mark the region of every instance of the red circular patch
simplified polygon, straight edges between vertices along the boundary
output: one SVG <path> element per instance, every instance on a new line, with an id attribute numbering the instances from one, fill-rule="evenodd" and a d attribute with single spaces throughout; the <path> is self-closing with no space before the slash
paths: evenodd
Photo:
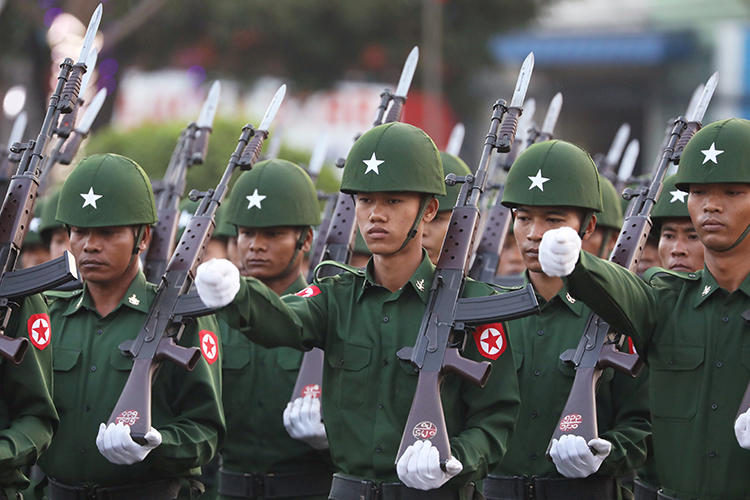
<path id="1" fill-rule="evenodd" d="M 302 397 L 310 396 L 313 398 L 319 398 L 321 395 L 321 387 L 317 384 L 309 384 L 302 388 L 301 393 Z"/>
<path id="2" fill-rule="evenodd" d="M 51 329 L 49 317 L 46 313 L 32 314 L 27 321 L 27 328 L 28 336 L 31 342 L 37 349 L 42 350 L 48 346 L 51 340 Z"/>
<path id="3" fill-rule="evenodd" d="M 321 291 L 318 287 L 314 285 L 311 285 L 294 294 L 306 298 L 315 296 L 321 293 Z"/>
<path id="4" fill-rule="evenodd" d="M 122 423 L 126 425 L 131 426 L 135 424 L 140 418 L 139 412 L 136 410 L 125 410 L 118 415 L 115 420 L 115 423 Z"/>
<path id="5" fill-rule="evenodd" d="M 437 434 L 438 430 L 435 424 L 429 421 L 424 421 L 417 424 L 414 428 L 412 433 L 414 438 L 421 439 L 431 439 Z"/>
<path id="6" fill-rule="evenodd" d="M 582 422 L 582 416 L 579 414 L 571 414 L 564 416 L 559 425 L 559 429 L 563 431 L 568 431 L 577 429 Z"/>
<path id="7" fill-rule="evenodd" d="M 217 336 L 212 332 L 208 330 L 201 330 L 199 333 L 200 345 L 201 353 L 209 365 L 214 363 L 219 357 L 219 348 Z"/>
<path id="8" fill-rule="evenodd" d="M 506 349 L 507 345 L 506 335 L 503 327 L 501 323 L 493 323 L 479 326 L 474 333 L 475 343 L 480 354 L 485 357 L 494 360 L 498 358 Z"/>

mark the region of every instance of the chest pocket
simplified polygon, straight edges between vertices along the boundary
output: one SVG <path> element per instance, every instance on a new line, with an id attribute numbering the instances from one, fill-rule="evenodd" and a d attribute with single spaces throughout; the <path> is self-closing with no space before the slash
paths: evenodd
<path id="1" fill-rule="evenodd" d="M 301 364 L 304 352 L 286 347 L 275 348 L 277 355 L 276 361 L 279 367 L 287 371 L 298 371 Z"/>
<path id="2" fill-rule="evenodd" d="M 689 421 L 696 415 L 698 399 L 698 394 L 701 389 L 701 367 L 704 361 L 705 351 L 704 346 L 698 346 L 667 344 L 653 345 L 653 352 L 650 356 L 650 404 L 654 418 L 671 419 L 677 421 Z"/>
<path id="3" fill-rule="evenodd" d="M 81 350 L 61 347 L 55 347 L 53 351 L 53 365 L 55 386 L 54 389 L 54 402 L 56 407 L 60 410 L 67 408 L 71 408 L 76 406 L 76 393 L 78 389 L 76 379 L 72 376 L 66 376 L 78 365 L 81 354 Z"/>
<path id="4" fill-rule="evenodd" d="M 110 355 L 110 364 L 115 370 L 120 371 L 130 371 L 133 366 L 133 360 L 128 356 L 118 349 L 115 349 Z"/>
<path id="5" fill-rule="evenodd" d="M 330 392 L 338 406 L 344 408 L 358 408 L 365 402 L 366 387 L 369 381 L 372 348 L 349 343 L 338 342 L 332 344 L 328 349 L 325 356 L 327 366 L 324 375 L 324 384 L 325 390 Z"/>

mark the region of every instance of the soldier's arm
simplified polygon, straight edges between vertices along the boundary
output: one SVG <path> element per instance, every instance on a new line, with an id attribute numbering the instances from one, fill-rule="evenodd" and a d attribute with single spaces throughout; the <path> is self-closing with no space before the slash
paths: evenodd
<path id="1" fill-rule="evenodd" d="M 600 437 L 612 443 L 612 449 L 610 454 L 604 461 L 599 469 L 599 473 L 615 476 L 625 475 L 642 466 L 646 459 L 651 433 L 650 413 L 648 403 L 648 376 L 646 368 L 636 379 L 616 371 L 610 385 L 610 394 L 612 401 L 612 424 L 608 424 L 605 431 L 600 433 Z"/>
<path id="2" fill-rule="evenodd" d="M 15 365 L 3 359 L 0 367 L 3 407 L 7 409 L 8 427 L 0 431 L 0 469 L 5 470 L 34 463 L 42 452 L 48 447 L 58 423 L 58 416 L 52 400 L 52 357 L 51 348 L 49 342 L 43 350 L 31 345 L 20 365 Z M 21 309 L 14 312 L 7 332 L 10 336 L 28 337 L 27 322 L 33 314 L 47 314 L 47 308 L 41 296 L 35 295 L 26 299 Z"/>
<path id="3" fill-rule="evenodd" d="M 170 417 L 155 413 L 152 425 L 161 433 L 162 443 L 150 453 L 146 460 L 159 470 L 171 472 L 179 472 L 205 464 L 215 455 L 224 437 L 225 425 L 221 392 L 221 372 L 222 354 L 219 339 L 219 329 L 213 315 L 199 319 L 198 324 L 185 331 L 180 341 L 181 345 L 201 346 L 199 332 L 207 330 L 215 334 L 217 340 L 215 347 L 211 341 L 203 346 L 201 358 L 192 372 L 167 361 L 157 376 L 168 378 L 168 383 L 159 385 L 160 390 L 155 390 L 153 396 L 153 407 L 168 408 Z M 212 356 L 212 346 L 217 349 L 216 357 Z"/>
<path id="4" fill-rule="evenodd" d="M 463 471 L 451 480 L 451 484 L 457 485 L 480 480 L 497 467 L 504 455 L 518 416 L 520 405 L 520 393 L 510 345 L 507 334 L 507 324 L 503 324 L 505 331 L 505 350 L 497 359 L 493 360 L 491 374 L 483 389 L 467 381 L 462 381 L 461 402 L 442 401 L 444 405 L 461 404 L 464 408 L 463 429 L 450 440 L 452 454 L 463 464 Z M 464 350 L 464 356 L 477 361 L 489 361 L 480 354 L 472 334 L 468 333 Z M 464 296 L 488 295 L 488 293 L 476 293 L 486 285 L 468 281 Z"/>
<path id="5" fill-rule="evenodd" d="M 656 308 L 657 304 L 653 288 L 634 274 L 618 265 L 596 257 L 581 250 L 579 260 L 571 274 L 565 278 L 569 290 L 574 297 L 581 300 L 612 326 L 616 331 L 632 337 L 638 351 L 644 352 L 650 340 L 656 321 L 657 312 Z"/>
<path id="6" fill-rule="evenodd" d="M 240 289 L 232 303 L 217 313 L 232 327 L 239 330 L 252 341 L 267 347 L 286 346 L 302 350 L 308 350 L 313 347 L 323 347 L 326 322 L 326 287 L 323 283 L 307 289 L 314 290 L 310 296 L 288 295 L 281 298 L 274 292 L 260 281 L 251 277 L 241 278 Z M 323 281 L 330 282 L 336 278 L 330 278 Z"/>

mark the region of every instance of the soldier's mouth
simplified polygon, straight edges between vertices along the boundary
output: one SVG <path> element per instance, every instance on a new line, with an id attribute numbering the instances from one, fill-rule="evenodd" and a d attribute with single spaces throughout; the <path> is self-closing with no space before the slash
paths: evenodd
<path id="1" fill-rule="evenodd" d="M 726 227 L 722 223 L 715 219 L 707 219 L 701 222 L 701 226 L 704 230 L 709 231 L 718 231 Z"/>
<path id="2" fill-rule="evenodd" d="M 105 265 L 105 263 L 100 261 L 86 260 L 78 263 L 78 267 L 84 268 L 89 267 L 97 267 Z"/>
<path id="3" fill-rule="evenodd" d="M 672 263 L 674 264 L 670 264 L 669 269 L 673 271 L 682 272 L 692 272 L 693 270 L 687 265 L 683 263 Z"/>
<path id="4" fill-rule="evenodd" d="M 388 235 L 388 231 L 384 229 L 379 227 L 375 227 L 367 230 L 367 235 L 371 237 L 371 238 L 378 239 L 382 238 Z"/>

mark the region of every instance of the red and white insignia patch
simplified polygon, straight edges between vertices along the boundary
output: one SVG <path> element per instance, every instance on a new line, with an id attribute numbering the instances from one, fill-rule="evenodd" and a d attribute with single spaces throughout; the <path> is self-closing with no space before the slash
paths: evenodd
<path id="1" fill-rule="evenodd" d="M 415 438 L 424 440 L 433 438 L 437 434 L 438 430 L 436 425 L 429 421 L 424 421 L 417 424 L 414 428 L 412 434 Z"/>
<path id="2" fill-rule="evenodd" d="M 321 291 L 318 287 L 314 285 L 310 285 L 296 293 L 295 294 L 295 295 L 307 298 L 315 296 L 321 293 Z"/>
<path id="3" fill-rule="evenodd" d="M 130 426 L 134 425 L 140 418 L 139 412 L 136 410 L 125 410 L 120 413 L 115 419 L 115 423 L 121 423 Z"/>
<path id="4" fill-rule="evenodd" d="M 582 422 L 582 416 L 579 414 L 571 414 L 564 416 L 559 425 L 559 429 L 562 431 L 568 431 L 577 429 Z"/>
<path id="5" fill-rule="evenodd" d="M 37 349 L 42 350 L 49 345 L 51 338 L 51 330 L 49 316 L 44 313 L 30 315 L 27 325 L 28 336 L 31 342 Z"/>
<path id="6" fill-rule="evenodd" d="M 209 365 L 214 363 L 218 359 L 219 353 L 219 349 L 217 336 L 212 332 L 208 330 L 201 330 L 199 333 L 200 345 L 201 353 L 208 363 Z"/>
<path id="7" fill-rule="evenodd" d="M 321 387 L 317 384 L 308 384 L 303 388 L 301 392 L 301 396 L 304 397 L 310 396 L 314 399 L 320 398 L 321 394 Z"/>
<path id="8" fill-rule="evenodd" d="M 477 348 L 480 354 L 485 357 L 490 359 L 495 360 L 506 350 L 507 344 L 507 338 L 503 327 L 501 323 L 492 323 L 478 327 L 474 333 L 474 337 Z"/>

